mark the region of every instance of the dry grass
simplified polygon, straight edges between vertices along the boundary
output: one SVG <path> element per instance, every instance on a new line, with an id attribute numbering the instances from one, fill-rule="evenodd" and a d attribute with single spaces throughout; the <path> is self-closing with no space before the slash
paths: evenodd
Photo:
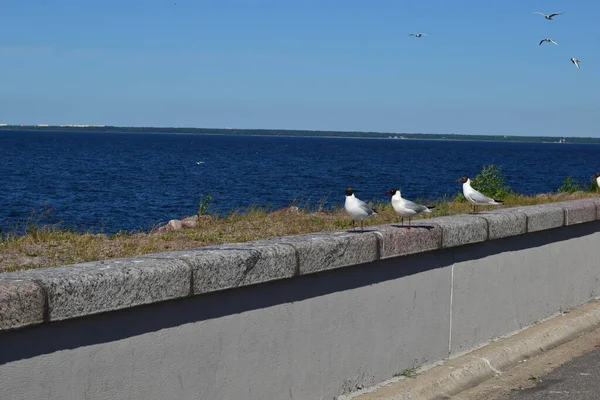
<path id="1" fill-rule="evenodd" d="M 30 227 L 25 235 L 7 235 L 0 239 L 0 272 L 5 272 L 115 258 L 132 257 L 148 253 L 195 248 L 210 245 L 250 241 L 280 236 L 347 229 L 352 227 L 351 221 L 342 208 L 326 212 L 310 212 L 302 209 L 295 211 L 285 210 L 268 213 L 257 208 L 243 213 L 203 220 L 198 228 L 166 232 L 153 231 L 148 233 L 121 233 L 109 236 L 102 234 L 77 233 L 49 227 Z M 597 196 L 597 194 L 579 192 L 571 194 L 544 194 L 533 196 L 511 195 L 505 199 L 504 207 L 509 207 L 538 204 Z M 423 217 L 426 218 L 472 212 L 470 204 L 448 200 L 436 202 L 435 212 Z M 375 225 L 393 222 L 397 220 L 389 202 L 374 205 L 379 210 L 379 214 L 365 221 L 365 225 Z"/>

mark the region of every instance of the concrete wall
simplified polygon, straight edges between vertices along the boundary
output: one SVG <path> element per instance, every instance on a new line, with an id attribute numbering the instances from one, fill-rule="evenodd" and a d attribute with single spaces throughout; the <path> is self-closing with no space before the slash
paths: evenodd
<path id="1" fill-rule="evenodd" d="M 392 225 L 377 226 L 363 233 L 338 232 L 280 238 L 265 241 L 151 255 L 140 257 L 0 275 L 0 399 L 328 399 L 387 379 L 408 368 L 432 363 L 519 329 L 596 297 L 600 292 L 600 199 L 584 200 L 425 220 L 410 230 Z"/>

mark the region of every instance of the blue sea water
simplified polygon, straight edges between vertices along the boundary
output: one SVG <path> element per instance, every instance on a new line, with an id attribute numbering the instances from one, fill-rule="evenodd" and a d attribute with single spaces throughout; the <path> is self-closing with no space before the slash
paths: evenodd
<path id="1" fill-rule="evenodd" d="M 345 186 L 352 186 L 362 200 L 384 201 L 384 192 L 393 187 L 401 187 L 404 198 L 429 200 L 458 193 L 462 187 L 455 181 L 462 175 L 474 176 L 486 165 L 494 164 L 502 168 L 506 181 L 516 192 L 529 194 L 556 191 L 568 175 L 581 183 L 589 184 L 592 175 L 600 170 L 600 145 L 370 139 L 120 133 L 16 131 L 0 131 L 0 229 L 13 229 L 33 217 L 44 213 L 46 223 L 59 223 L 70 228 L 111 233 L 121 230 L 147 230 L 170 219 L 194 215 L 202 198 L 210 194 L 209 211 L 224 214 L 233 210 L 256 206 L 277 209 L 293 204 L 314 206 L 321 201 L 326 207 L 343 204 Z"/>

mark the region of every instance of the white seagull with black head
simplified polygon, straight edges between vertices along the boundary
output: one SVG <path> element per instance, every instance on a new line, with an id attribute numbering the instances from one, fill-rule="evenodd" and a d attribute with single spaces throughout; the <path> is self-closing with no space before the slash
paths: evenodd
<path id="1" fill-rule="evenodd" d="M 559 15 L 564 14 L 564 12 L 556 13 L 554 13 L 547 15 L 543 13 L 539 12 L 532 12 L 538 14 L 539 14 L 545 17 L 544 18 L 548 20 L 552 20 L 553 18 L 554 17 Z"/>
<path id="2" fill-rule="evenodd" d="M 402 226 L 403 224 L 403 219 L 408 217 L 409 224 L 408 228 L 411 228 L 411 218 L 422 213 L 432 213 L 431 209 L 426 206 L 415 203 L 402 197 L 400 189 L 394 188 L 384 194 L 392 196 L 391 200 L 392 206 L 396 214 L 402 218 Z"/>
<path id="3" fill-rule="evenodd" d="M 359 221 L 361 226 L 361 232 L 363 229 L 363 220 L 369 216 L 377 213 L 377 211 L 372 208 L 365 202 L 355 197 L 354 193 L 351 187 L 347 187 L 345 191 L 346 195 L 345 202 L 344 206 L 346 211 L 352 218 L 352 223 L 354 228 L 355 221 Z"/>
<path id="4" fill-rule="evenodd" d="M 456 181 L 462 183 L 462 187 L 464 196 L 469 202 L 473 203 L 473 210 L 475 213 L 477 205 L 499 205 L 503 203 L 493 199 L 472 188 L 470 180 L 467 176 L 464 176 Z"/>

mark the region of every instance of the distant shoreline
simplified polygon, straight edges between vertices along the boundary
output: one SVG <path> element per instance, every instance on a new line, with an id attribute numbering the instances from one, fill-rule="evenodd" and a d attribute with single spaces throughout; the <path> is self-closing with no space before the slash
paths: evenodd
<path id="1" fill-rule="evenodd" d="M 347 131 L 324 131 L 261 129 L 205 128 L 169 128 L 147 127 L 117 127 L 113 126 L 93 127 L 31 126 L 18 126 L 4 125 L 0 127 L 0 131 L 53 132 L 128 133 L 163 134 L 235 136 L 286 137 L 357 139 L 415 140 L 457 141 L 536 143 L 563 144 L 600 144 L 600 138 L 580 137 L 524 136 L 490 135 L 448 134 L 413 133 L 394 133 Z"/>

